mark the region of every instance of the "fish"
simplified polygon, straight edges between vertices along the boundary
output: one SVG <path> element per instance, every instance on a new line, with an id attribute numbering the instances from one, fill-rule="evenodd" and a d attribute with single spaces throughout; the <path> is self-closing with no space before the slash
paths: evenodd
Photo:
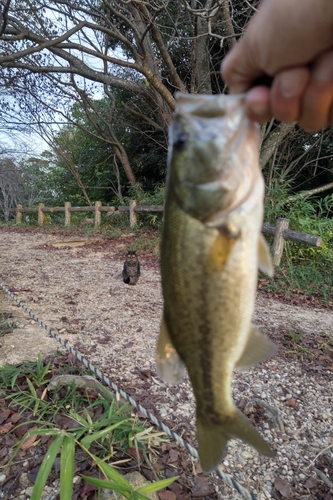
<path id="1" fill-rule="evenodd" d="M 196 403 L 196 423 L 199 459 L 204 473 L 215 469 L 223 457 L 228 440 L 238 438 L 268 457 L 273 457 L 275 453 L 243 413 L 238 410 L 233 402 L 231 383 L 234 369 L 247 369 L 276 353 L 276 346 L 252 324 L 257 284 L 258 268 L 269 275 L 274 275 L 268 246 L 262 234 L 264 182 L 259 166 L 259 134 L 257 126 L 246 117 L 243 95 L 192 95 L 177 93 L 177 105 L 169 130 L 169 142 L 164 215 L 161 249 L 161 275 L 164 306 L 156 356 L 158 375 L 168 383 L 180 383 L 186 367 L 192 385 Z"/>

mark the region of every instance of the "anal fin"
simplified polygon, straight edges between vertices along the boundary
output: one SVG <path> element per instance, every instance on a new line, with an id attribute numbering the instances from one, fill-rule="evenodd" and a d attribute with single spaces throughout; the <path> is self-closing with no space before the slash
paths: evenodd
<path id="1" fill-rule="evenodd" d="M 241 356 L 237 362 L 235 366 L 238 370 L 244 370 L 248 369 L 257 364 L 274 355 L 277 350 L 276 345 L 269 340 L 266 336 L 259 331 L 255 325 L 251 325 L 247 343 L 243 352 Z"/>
<path id="2" fill-rule="evenodd" d="M 157 347 L 156 358 L 157 370 L 160 377 L 166 382 L 176 384 L 180 382 L 184 374 L 184 364 L 173 345 L 171 340 L 165 320 L 163 319 L 161 324 Z"/>

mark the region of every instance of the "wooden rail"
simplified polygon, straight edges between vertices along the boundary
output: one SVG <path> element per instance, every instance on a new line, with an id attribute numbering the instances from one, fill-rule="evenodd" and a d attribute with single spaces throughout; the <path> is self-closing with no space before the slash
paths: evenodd
<path id="1" fill-rule="evenodd" d="M 309 246 L 319 247 L 322 242 L 322 238 L 319 236 L 299 232 L 289 229 L 289 220 L 284 218 L 278 218 L 276 222 L 276 226 L 264 222 L 262 229 L 263 233 L 270 234 L 274 235 L 274 239 L 272 247 L 273 262 L 274 266 L 280 265 L 281 260 L 284 247 L 284 241 L 287 240 L 305 244 Z"/>
<path id="2" fill-rule="evenodd" d="M 136 200 L 130 200 L 129 206 L 119 206 L 117 210 L 114 206 L 102 206 L 101 201 L 96 201 L 94 206 L 76 207 L 72 207 L 70 202 L 65 202 L 64 207 L 47 207 L 41 202 L 38 207 L 28 208 L 24 208 L 19 204 L 16 209 L 11 209 L 10 212 L 16 212 L 16 223 L 19 224 L 22 222 L 22 213 L 38 213 L 38 224 L 42 225 L 49 223 L 45 213 L 65 212 L 65 227 L 71 224 L 71 212 L 94 212 L 94 223 L 97 228 L 101 222 L 101 212 L 107 212 L 116 215 L 120 213 L 129 211 L 130 221 L 130 227 L 137 225 L 137 212 L 163 212 L 163 205 L 152 205 L 148 206 L 136 205 Z"/>
<path id="3" fill-rule="evenodd" d="M 114 206 L 102 206 L 101 202 L 97 201 L 94 206 L 78 207 L 72 207 L 70 202 L 65 202 L 64 207 L 46 207 L 41 202 L 38 207 L 32 208 L 24 208 L 18 204 L 16 209 L 10 210 L 16 213 L 16 224 L 22 223 L 22 213 L 38 213 L 38 224 L 43 225 L 49 222 L 45 213 L 64 212 L 65 216 L 65 226 L 71 225 L 71 212 L 94 212 L 94 219 L 89 219 L 89 222 L 93 222 L 97 228 L 101 223 L 101 212 L 107 212 L 112 216 L 125 212 L 129 212 L 130 227 L 134 227 L 137 223 L 137 214 L 140 212 L 163 212 L 163 205 L 137 205 L 135 200 L 131 200 L 128 206 L 119 206 L 117 210 Z M 273 261 L 274 266 L 280 265 L 284 247 L 285 240 L 297 242 L 311 246 L 318 247 L 322 244 L 322 238 L 315 235 L 302 233 L 289 229 L 289 220 L 284 218 L 278 218 L 275 226 L 265 222 L 262 229 L 263 233 L 274 235 L 274 239 L 272 247 Z"/>

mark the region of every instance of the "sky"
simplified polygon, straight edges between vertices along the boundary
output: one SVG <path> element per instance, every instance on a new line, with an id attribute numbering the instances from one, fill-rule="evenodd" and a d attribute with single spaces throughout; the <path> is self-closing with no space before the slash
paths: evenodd
<path id="1" fill-rule="evenodd" d="M 50 148 L 46 142 L 36 133 L 26 134 L 18 130 L 15 134 L 12 130 L 8 133 L 6 133 L 5 128 L 0 126 L 0 153 L 5 149 L 5 145 L 8 145 L 8 148 L 14 155 L 16 150 L 18 155 L 22 155 L 21 149 L 25 150 L 27 154 L 32 156 L 41 154 L 45 150 L 49 150 Z M 74 50 L 72 52 L 83 60 L 91 69 L 101 70 L 103 65 L 101 59 L 78 52 Z M 59 19 L 58 14 L 51 10 L 47 12 L 48 16 L 55 24 L 61 26 L 63 22 L 62 29 L 67 30 L 72 27 L 70 23 L 68 23 L 68 19 Z M 90 92 L 93 92 L 94 99 L 101 99 L 104 95 L 102 84 L 88 82 Z M 82 44 L 86 44 L 84 37 L 79 33 L 72 35 L 71 40 Z M 86 33 L 88 38 L 94 39 L 95 34 L 90 28 L 86 28 Z M 124 57 L 117 48 L 112 55 L 118 57 Z M 79 85 L 84 82 L 83 78 L 76 76 L 76 80 Z M 65 120 L 59 114 L 59 121 Z M 113 52 L 111 47 L 109 51 Z M 65 107 L 68 108 L 68 102 Z M 84 84 L 80 86 L 84 87 Z"/>
<path id="2" fill-rule="evenodd" d="M 29 156 L 39 156 L 44 151 L 50 149 L 47 143 L 37 134 L 33 133 L 29 134 L 25 134 L 21 132 L 17 132 L 17 134 L 13 134 L 13 131 L 9 134 L 2 130 L 0 133 L 0 154 L 8 155 Z"/>

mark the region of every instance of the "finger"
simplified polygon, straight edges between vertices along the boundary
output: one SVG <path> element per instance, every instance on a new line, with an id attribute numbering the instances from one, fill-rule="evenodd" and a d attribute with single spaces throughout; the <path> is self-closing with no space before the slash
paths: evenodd
<path id="1" fill-rule="evenodd" d="M 331 127 L 333 127 L 333 105 L 331 105 L 328 121 L 327 125 Z"/>
<path id="2" fill-rule="evenodd" d="M 245 100 L 245 106 L 248 117 L 254 121 L 262 123 L 269 121 L 271 119 L 272 115 L 270 107 L 270 91 L 269 87 L 263 86 L 256 86 L 251 89 L 246 93 Z"/>
<path id="3" fill-rule="evenodd" d="M 333 104 L 333 50 L 328 51 L 317 59 L 312 68 L 309 82 L 303 97 L 301 113 L 299 119 L 301 127 L 310 132 L 315 132 L 321 129 L 330 123 L 330 115 Z"/>
<path id="4" fill-rule="evenodd" d="M 301 114 L 301 106 L 302 98 L 310 78 L 310 71 L 308 67 L 302 66 L 304 67 L 297 67 L 284 70 L 277 74 L 273 82 L 270 94 L 270 107 L 275 118 L 283 122 L 289 123 L 298 120 Z"/>
<path id="5" fill-rule="evenodd" d="M 264 75 L 265 73 L 254 64 L 251 64 L 251 53 L 243 40 L 240 40 L 227 55 L 223 60 L 221 64 L 221 73 L 223 79 L 228 86 L 231 94 L 246 92 L 252 85 L 254 81 Z"/>

